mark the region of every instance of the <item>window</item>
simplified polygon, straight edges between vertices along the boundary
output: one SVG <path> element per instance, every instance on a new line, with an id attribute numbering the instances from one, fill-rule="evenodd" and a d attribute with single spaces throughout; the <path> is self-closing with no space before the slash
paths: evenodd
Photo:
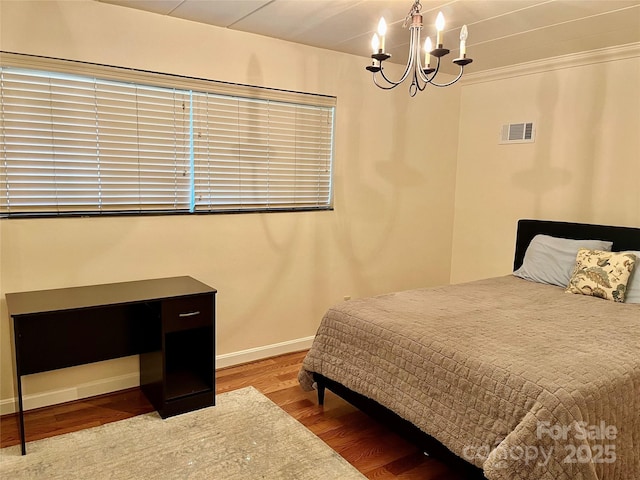
<path id="1" fill-rule="evenodd" d="M 80 71 L 91 70 L 91 65 L 45 60 L 47 70 L 26 68 L 11 55 L 14 65 L 0 67 L 1 125 L 2 149 L 0 159 L 0 217 L 39 215 L 251 211 L 331 209 L 331 187 L 335 98 L 228 84 L 97 66 L 98 75 L 78 75 L 71 66 Z"/>

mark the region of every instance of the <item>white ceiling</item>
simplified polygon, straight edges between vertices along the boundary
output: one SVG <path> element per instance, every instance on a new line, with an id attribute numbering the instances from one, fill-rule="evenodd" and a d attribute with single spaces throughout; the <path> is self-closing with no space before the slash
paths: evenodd
<path id="1" fill-rule="evenodd" d="M 441 9 L 446 19 L 444 46 L 451 50 L 450 59 L 458 57 L 459 32 L 462 25 L 468 24 L 467 56 L 475 59 L 467 71 L 479 71 L 568 54 L 640 42 L 640 0 L 421 0 L 426 35 L 435 36 L 434 18 Z M 408 48 L 409 31 L 401 26 L 414 0 L 98 0 L 104 2 L 208 24 L 362 56 L 370 56 L 370 41 L 381 15 L 389 25 L 385 48 L 399 64 L 405 62 Z"/>

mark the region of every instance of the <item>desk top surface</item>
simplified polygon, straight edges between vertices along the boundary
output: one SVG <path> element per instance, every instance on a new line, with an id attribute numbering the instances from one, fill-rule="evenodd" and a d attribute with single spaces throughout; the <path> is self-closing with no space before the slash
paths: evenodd
<path id="1" fill-rule="evenodd" d="M 6 293 L 7 304 L 10 316 L 15 317 L 21 315 L 78 309 L 166 299 L 208 293 L 216 293 L 215 289 L 189 276 L 176 277 L 144 280 L 97 285 L 13 293 Z"/>

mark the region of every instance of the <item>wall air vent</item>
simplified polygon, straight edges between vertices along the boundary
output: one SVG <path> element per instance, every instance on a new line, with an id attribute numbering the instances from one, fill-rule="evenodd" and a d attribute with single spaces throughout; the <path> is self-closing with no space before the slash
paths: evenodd
<path id="1" fill-rule="evenodd" d="M 515 123 L 502 125 L 500 139 L 499 144 L 523 143 L 532 143 L 535 139 L 535 130 L 532 122 Z"/>

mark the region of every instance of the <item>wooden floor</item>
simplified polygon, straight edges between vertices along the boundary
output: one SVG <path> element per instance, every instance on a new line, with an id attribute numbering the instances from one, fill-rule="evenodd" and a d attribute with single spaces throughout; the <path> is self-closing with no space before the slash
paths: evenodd
<path id="1" fill-rule="evenodd" d="M 297 381 L 297 375 L 306 352 L 299 352 L 229 368 L 218 370 L 216 376 L 218 394 L 252 385 L 259 390 L 322 439 L 369 479 L 440 480 L 469 480 L 469 476 L 431 457 L 427 457 L 413 446 L 330 392 L 326 395 L 324 407 L 318 406 L 315 392 L 303 392 Z M 30 411 L 25 416 L 26 422 L 27 442 L 120 420 L 154 410 L 139 389 L 128 390 Z M 19 444 L 17 415 L 13 414 L 0 417 L 0 447 Z"/>

